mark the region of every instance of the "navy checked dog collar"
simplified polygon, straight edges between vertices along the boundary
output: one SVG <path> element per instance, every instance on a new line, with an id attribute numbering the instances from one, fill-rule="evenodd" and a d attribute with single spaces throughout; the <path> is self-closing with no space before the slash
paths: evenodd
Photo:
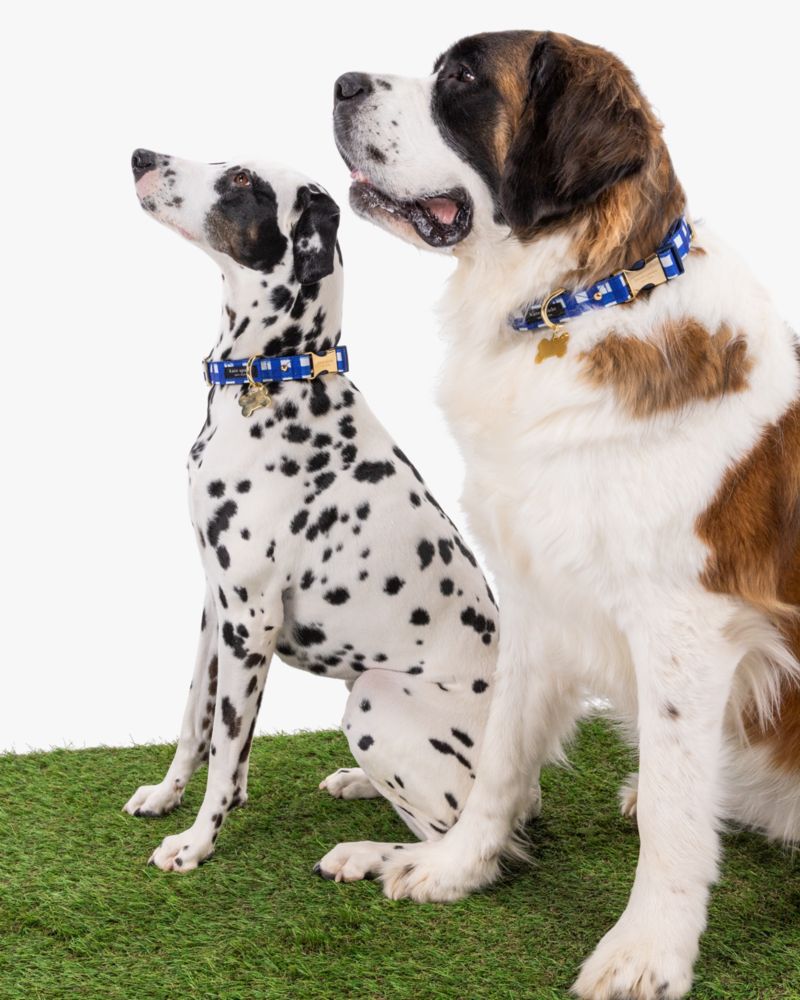
<path id="1" fill-rule="evenodd" d="M 566 350 L 567 333 L 559 325 L 561 321 L 576 318 L 587 312 L 630 302 L 644 289 L 660 285 L 677 277 L 684 272 L 684 260 L 691 248 L 693 231 L 685 217 L 681 217 L 673 225 L 660 245 L 652 255 L 586 288 L 575 292 L 559 289 L 551 293 L 540 302 L 528 305 L 523 313 L 509 318 L 511 326 L 518 331 L 534 331 L 547 328 L 554 332 L 550 340 L 541 342 L 537 362 L 549 356 L 562 356 Z M 543 344 L 550 344 L 549 348 L 542 350 Z"/>
<path id="2" fill-rule="evenodd" d="M 312 379 L 323 373 L 346 373 L 349 369 L 347 347 L 338 346 L 322 354 L 311 353 L 273 357 L 256 356 L 252 358 L 219 361 L 203 360 L 203 370 L 207 385 L 238 385 Z"/>

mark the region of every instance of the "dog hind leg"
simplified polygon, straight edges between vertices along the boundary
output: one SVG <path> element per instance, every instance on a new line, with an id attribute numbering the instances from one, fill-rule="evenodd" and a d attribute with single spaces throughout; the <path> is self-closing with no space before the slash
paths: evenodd
<path id="1" fill-rule="evenodd" d="M 486 683 L 473 687 L 472 679 L 444 684 L 412 675 L 374 669 L 362 674 L 353 686 L 342 723 L 354 756 L 361 767 L 349 771 L 390 802 L 407 827 L 422 840 L 440 839 L 457 820 L 474 782 L 474 764 L 480 751 L 489 703 Z M 355 842 L 338 844 L 315 868 L 318 874 L 341 882 L 376 876 L 395 853 L 406 849 L 403 844 Z M 322 783 L 327 786 L 337 778 L 338 772 Z M 531 793 L 531 812 L 539 795 Z"/>

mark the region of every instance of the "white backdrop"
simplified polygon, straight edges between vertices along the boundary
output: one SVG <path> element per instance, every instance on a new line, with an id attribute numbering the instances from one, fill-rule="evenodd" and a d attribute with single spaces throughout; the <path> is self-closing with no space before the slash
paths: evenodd
<path id="1" fill-rule="evenodd" d="M 144 217 L 135 200 L 128 160 L 136 145 L 207 161 L 256 156 L 285 161 L 314 176 L 345 206 L 348 177 L 332 143 L 330 119 L 333 80 L 348 68 L 414 74 L 429 73 L 435 56 L 460 36 L 482 30 L 529 27 L 558 29 L 609 47 L 629 62 L 667 125 L 667 137 L 694 210 L 735 242 L 776 297 L 789 321 L 798 324 L 797 28 L 775 2 L 743 6 L 676 1 L 654 7 L 589 3 L 417 3 L 358 5 L 323 3 L 163 3 L 156 4 L 18 4 L 6 9 L 0 61 L 4 110 L 2 262 L 2 603 L 3 638 L 0 749 L 174 739 L 191 671 L 204 583 L 185 504 L 185 458 L 205 413 L 199 361 L 211 345 L 219 310 L 219 281 L 211 261 Z M 341 232 L 347 275 L 344 340 L 351 349 L 353 377 L 447 508 L 456 514 L 462 472 L 459 458 L 432 400 L 441 354 L 432 309 L 451 262 L 412 250 L 345 212 Z M 342 685 L 275 665 L 268 685 L 260 731 L 337 725 L 344 699 Z M 413 375 L 383 365 L 388 347 L 399 345 L 428 359 Z M 147 378 L 144 363 L 156 354 L 170 378 Z"/>

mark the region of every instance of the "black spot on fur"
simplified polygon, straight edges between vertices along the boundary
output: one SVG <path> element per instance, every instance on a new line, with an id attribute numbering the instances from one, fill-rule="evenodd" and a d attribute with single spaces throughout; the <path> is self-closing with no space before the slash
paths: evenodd
<path id="1" fill-rule="evenodd" d="M 430 615 L 424 608 L 416 608 L 412 613 L 410 619 L 410 623 L 417 626 L 424 626 L 430 624 Z"/>
<path id="2" fill-rule="evenodd" d="M 404 580 L 396 576 L 393 576 L 386 579 L 384 586 L 384 592 L 390 595 L 396 595 L 401 590 L 405 583 Z"/>
<path id="3" fill-rule="evenodd" d="M 287 308 L 292 299 L 292 295 L 289 289 L 283 285 L 279 285 L 271 292 L 271 303 L 274 309 L 279 310 L 283 310 Z"/>
<path id="4" fill-rule="evenodd" d="M 464 745 L 470 749 L 474 744 L 474 741 L 464 732 L 456 728 L 451 728 L 452 735 Z"/>
<path id="5" fill-rule="evenodd" d="M 417 547 L 417 553 L 420 560 L 420 569 L 425 569 L 430 565 L 435 553 L 435 549 L 431 542 L 427 540 L 422 540 Z"/>
<path id="6" fill-rule="evenodd" d="M 326 638 L 324 631 L 317 626 L 296 624 L 293 633 L 295 641 L 301 646 L 306 647 L 323 643 Z"/>
<path id="7" fill-rule="evenodd" d="M 311 437 L 311 431 L 308 427 L 295 423 L 287 426 L 283 434 L 284 439 L 293 443 L 303 443 Z"/>
<path id="8" fill-rule="evenodd" d="M 333 605 L 340 605 L 346 603 L 350 597 L 349 591 L 344 587 L 338 587 L 325 593 L 324 597 L 327 602 Z"/>
<path id="9" fill-rule="evenodd" d="M 241 728 L 242 718 L 238 716 L 232 703 L 228 697 L 224 696 L 222 700 L 221 707 L 222 720 L 228 730 L 229 738 L 232 740 L 238 736 Z"/>
<path id="10" fill-rule="evenodd" d="M 355 479 L 362 482 L 377 483 L 387 477 L 394 475 L 396 470 L 393 464 L 389 461 L 363 461 L 357 465 L 354 471 L 354 475 Z"/>
<path id="11" fill-rule="evenodd" d="M 230 522 L 237 512 L 238 508 L 234 500 L 228 500 L 219 506 L 216 510 L 213 516 L 209 521 L 207 527 L 207 537 L 210 545 L 213 547 L 217 546 L 220 534 L 227 530 L 230 526 Z"/>
<path id="12" fill-rule="evenodd" d="M 290 524 L 290 527 L 293 534 L 298 534 L 305 527 L 309 517 L 309 513 L 307 509 L 303 508 L 293 518 Z"/>

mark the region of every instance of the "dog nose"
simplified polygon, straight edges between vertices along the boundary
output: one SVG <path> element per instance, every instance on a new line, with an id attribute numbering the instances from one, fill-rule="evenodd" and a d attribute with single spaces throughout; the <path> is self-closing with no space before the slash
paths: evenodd
<path id="1" fill-rule="evenodd" d="M 131 158 L 131 164 L 134 176 L 137 181 L 145 174 L 156 167 L 157 163 L 157 154 L 147 149 L 139 148 L 134 151 Z"/>
<path id="2" fill-rule="evenodd" d="M 351 102 L 357 102 L 362 100 L 372 93 L 374 88 L 370 76 L 364 73 L 354 72 L 349 72 L 340 76 L 336 81 L 334 87 L 334 106 L 346 101 Z"/>

